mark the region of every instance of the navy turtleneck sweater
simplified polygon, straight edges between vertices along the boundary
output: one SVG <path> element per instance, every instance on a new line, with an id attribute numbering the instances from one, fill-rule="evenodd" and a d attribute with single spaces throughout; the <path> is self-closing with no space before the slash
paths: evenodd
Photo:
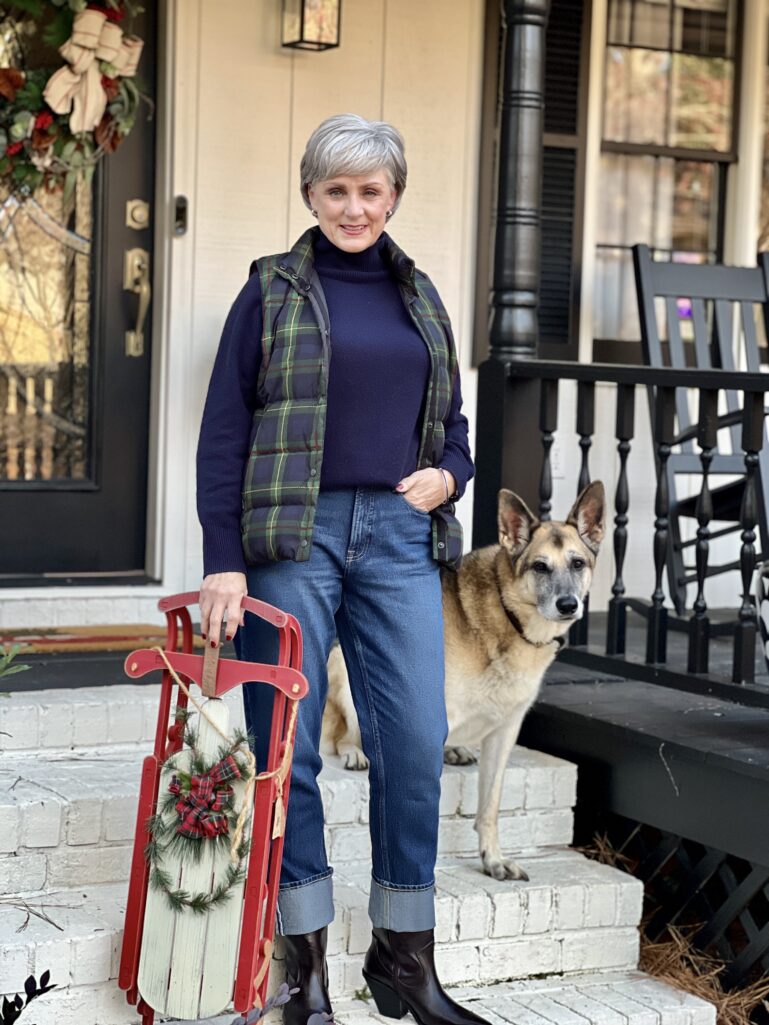
<path id="1" fill-rule="evenodd" d="M 398 286 L 383 258 L 383 239 L 358 254 L 342 251 L 321 234 L 315 246 L 315 265 L 328 306 L 331 328 L 331 360 L 329 370 L 328 401 L 320 488 L 393 487 L 416 468 L 425 393 L 430 369 L 430 355 L 400 296 Z M 228 571 L 246 571 L 240 537 L 241 485 L 248 455 L 262 332 L 261 291 L 258 275 L 254 274 L 243 287 L 228 315 L 213 368 L 201 426 L 197 457 L 197 506 L 203 530 L 204 575 Z M 458 374 L 446 426 L 445 452 L 440 465 L 453 474 L 460 497 L 474 471 L 468 444 L 467 420 L 461 411 L 461 388 Z"/>

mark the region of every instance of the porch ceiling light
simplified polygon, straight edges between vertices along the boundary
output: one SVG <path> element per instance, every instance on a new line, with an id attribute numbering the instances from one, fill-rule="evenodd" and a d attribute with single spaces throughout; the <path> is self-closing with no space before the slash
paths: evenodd
<path id="1" fill-rule="evenodd" d="M 314 51 L 319 51 L 338 47 L 340 39 L 341 0 L 283 0 L 282 33 L 281 46 Z"/>

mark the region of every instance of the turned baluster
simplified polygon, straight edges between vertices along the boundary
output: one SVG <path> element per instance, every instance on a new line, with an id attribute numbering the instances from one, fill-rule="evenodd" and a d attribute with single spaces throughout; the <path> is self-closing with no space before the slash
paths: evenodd
<path id="1" fill-rule="evenodd" d="M 581 463 L 578 484 L 578 491 L 581 492 L 591 481 L 589 469 L 589 452 L 592 445 L 592 438 L 594 431 L 595 386 L 594 382 L 582 381 L 578 383 L 577 398 L 576 430 L 579 437 L 579 445 L 581 452 Z"/>
<path id="2" fill-rule="evenodd" d="M 558 414 L 558 380 L 542 380 L 541 384 L 540 405 L 540 422 L 539 426 L 543 453 L 539 491 L 539 519 L 545 521 L 551 519 L 552 497 L 552 475 L 551 450 L 554 439 L 554 432 L 557 428 Z"/>
<path id="3" fill-rule="evenodd" d="M 592 445 L 592 437 L 594 432 L 595 382 L 582 381 L 578 383 L 577 392 L 576 428 L 579 439 L 579 445 L 581 452 L 581 462 L 578 483 L 578 494 L 591 482 L 589 468 L 589 452 Z M 584 599 L 583 617 L 571 627 L 569 634 L 569 643 L 573 646 L 585 646 L 588 642 L 589 608 L 589 597 L 587 594 Z"/>
<path id="4" fill-rule="evenodd" d="M 699 413 L 697 439 L 700 450 L 700 461 L 702 469 L 702 480 L 695 511 L 698 524 L 695 552 L 697 585 L 697 593 L 693 606 L 693 613 L 689 622 L 688 671 L 692 673 L 707 673 L 709 666 L 710 621 L 704 591 L 709 555 L 709 525 L 713 515 L 713 506 L 709 483 L 709 471 L 717 443 L 718 421 L 718 391 L 702 390 L 699 396 Z"/>
<path id="5" fill-rule="evenodd" d="M 739 622 L 735 633 L 732 680 L 737 683 L 753 683 L 755 678 L 756 612 L 751 590 L 751 585 L 756 563 L 756 552 L 755 545 L 758 510 L 757 475 L 760 451 L 764 442 L 764 396 L 760 393 L 745 393 L 744 400 L 741 444 L 744 452 L 745 482 L 740 513 L 741 536 L 740 567 L 742 586 L 742 601 L 739 611 Z"/>
<path id="6" fill-rule="evenodd" d="M 634 433 L 634 417 L 635 387 L 631 385 L 618 385 L 617 392 L 615 434 L 619 459 L 619 472 L 615 494 L 615 510 L 613 540 L 615 576 L 612 586 L 612 597 L 609 602 L 608 609 L 606 651 L 608 655 L 620 655 L 625 653 L 626 635 L 626 607 L 624 601 L 625 588 L 623 572 L 628 536 L 627 526 L 628 522 L 629 492 L 627 473 L 627 462 Z"/>
<path id="7" fill-rule="evenodd" d="M 667 610 L 664 605 L 664 594 L 662 582 L 668 554 L 670 494 L 668 476 L 668 461 L 674 439 L 675 409 L 675 387 L 658 387 L 655 398 L 654 411 L 654 429 L 653 433 L 656 452 L 656 467 L 657 477 L 655 499 L 655 514 L 653 550 L 655 582 L 647 626 L 647 641 L 646 662 L 652 664 L 666 662 L 667 634 Z"/>

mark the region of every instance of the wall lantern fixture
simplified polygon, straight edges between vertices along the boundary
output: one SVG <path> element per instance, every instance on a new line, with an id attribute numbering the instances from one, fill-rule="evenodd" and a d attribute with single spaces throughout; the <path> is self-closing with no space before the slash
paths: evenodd
<path id="1" fill-rule="evenodd" d="M 340 39 L 341 0 L 283 0 L 282 33 L 281 46 L 314 51 L 319 51 L 338 47 Z"/>

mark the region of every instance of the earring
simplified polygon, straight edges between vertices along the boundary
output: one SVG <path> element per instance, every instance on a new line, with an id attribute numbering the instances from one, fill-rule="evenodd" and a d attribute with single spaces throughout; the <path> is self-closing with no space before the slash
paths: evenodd
<path id="1" fill-rule="evenodd" d="M 388 220 L 392 217 L 393 213 L 393 209 L 386 211 L 386 220 Z"/>
<path id="2" fill-rule="evenodd" d="M 311 212 L 313 216 L 317 218 L 318 216 L 318 215 L 317 211 L 313 209 Z"/>

